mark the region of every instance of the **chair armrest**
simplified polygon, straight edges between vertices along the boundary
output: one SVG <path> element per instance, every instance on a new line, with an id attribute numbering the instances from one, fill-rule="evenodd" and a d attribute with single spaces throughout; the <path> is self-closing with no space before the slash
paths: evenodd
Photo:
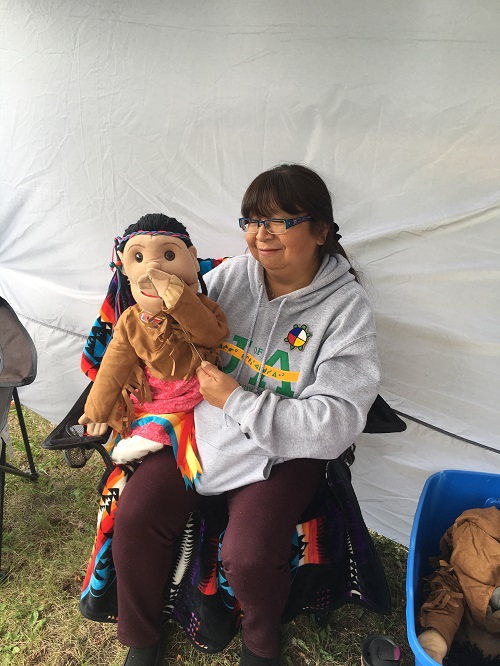
<path id="1" fill-rule="evenodd" d="M 104 445 L 107 443 L 112 432 L 110 427 L 105 434 L 100 436 L 90 436 L 86 434 L 86 430 L 84 426 L 78 424 L 78 420 L 83 413 L 86 400 L 92 386 L 92 382 L 90 382 L 68 413 L 58 425 L 53 429 L 42 443 L 42 448 L 48 450 L 67 450 L 82 447 L 86 449 L 95 449 L 101 456 L 108 469 L 113 469 L 114 466 L 110 456 Z"/>
<path id="2" fill-rule="evenodd" d="M 402 432 L 406 430 L 407 425 L 379 394 L 377 396 L 368 413 L 367 420 L 363 432 L 372 434 L 379 433 L 387 433 Z"/>

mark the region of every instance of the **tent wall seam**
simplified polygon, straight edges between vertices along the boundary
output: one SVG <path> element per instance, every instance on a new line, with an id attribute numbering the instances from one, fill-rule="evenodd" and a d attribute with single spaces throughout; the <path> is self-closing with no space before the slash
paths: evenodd
<path id="1" fill-rule="evenodd" d="M 500 451 L 494 448 L 451 432 L 412 416 L 398 410 L 394 410 L 398 415 L 421 425 L 425 427 L 455 439 L 492 452 L 499 454 Z M 18 315 L 31 322 L 41 326 L 65 333 L 83 339 L 87 339 L 88 336 L 72 331 L 48 324 L 29 317 L 23 314 L 18 313 Z"/>
<path id="2" fill-rule="evenodd" d="M 38 325 L 58 331 L 63 332 L 76 337 L 86 340 L 89 335 L 82 334 L 52 325 L 46 323 L 29 317 L 20 313 L 16 313 L 21 317 L 29 321 Z"/>
<path id="3" fill-rule="evenodd" d="M 499 455 L 500 451 L 499 450 L 489 446 L 450 432 L 432 424 L 430 424 L 415 417 L 409 415 L 398 410 L 394 409 L 397 414 L 402 417 L 410 420 L 430 429 L 455 439 L 478 447 L 495 453 Z"/>

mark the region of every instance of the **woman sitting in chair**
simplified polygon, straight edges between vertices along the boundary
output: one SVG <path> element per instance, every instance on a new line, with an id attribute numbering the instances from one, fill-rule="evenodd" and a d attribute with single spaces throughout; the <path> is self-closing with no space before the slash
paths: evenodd
<path id="1" fill-rule="evenodd" d="M 126 485 L 117 508 L 113 546 L 118 588 L 118 639 L 130 648 L 125 665 L 152 666 L 162 662 L 161 617 L 164 590 L 173 561 L 176 542 L 191 512 L 199 505 L 200 495 L 226 494 L 229 516 L 221 553 L 225 575 L 243 611 L 243 645 L 239 666 L 268 666 L 279 663 L 281 618 L 290 588 L 290 546 L 296 523 L 318 489 L 325 473 L 325 462 L 343 454 L 363 430 L 369 409 L 377 395 L 380 373 L 373 317 L 369 302 L 339 242 L 339 229 L 333 218 L 331 198 L 324 181 L 308 167 L 286 163 L 261 174 L 250 184 L 243 198 L 241 225 L 250 253 L 226 261 L 206 277 L 208 293 L 227 315 L 230 333 L 222 344 L 223 371 L 206 361 L 196 371 L 204 400 L 195 407 L 196 432 L 202 469 L 197 489 L 185 488 L 171 450 L 166 447 L 145 457 Z"/>

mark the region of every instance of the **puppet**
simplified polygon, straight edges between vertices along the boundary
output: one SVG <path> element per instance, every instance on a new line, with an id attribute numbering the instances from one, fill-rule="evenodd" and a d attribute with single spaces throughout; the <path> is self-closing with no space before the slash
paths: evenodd
<path id="1" fill-rule="evenodd" d="M 208 298 L 197 260 L 197 254 L 185 227 L 175 219 L 161 214 L 148 214 L 126 229 L 123 237 L 117 237 L 114 244 L 117 260 L 110 265 L 115 268 L 114 295 L 117 320 L 79 422 L 86 425 L 89 435 L 102 435 L 110 425 L 116 432 L 112 457 L 116 463 L 126 463 L 172 444 L 177 462 L 187 484 L 191 485 L 201 472 L 194 434 L 193 407 L 202 400 L 195 371 L 202 359 L 216 362 L 218 356 L 217 347 L 229 334 L 225 316 L 217 304 Z M 203 293 L 198 293 L 199 283 Z"/>
<path id="2" fill-rule="evenodd" d="M 429 589 L 427 598 L 420 611 L 420 624 L 423 630 L 418 639 L 425 652 L 439 664 L 446 663 L 455 666 L 500 665 L 500 511 L 494 506 L 480 509 L 471 509 L 462 513 L 443 536 L 440 542 L 440 558 L 430 560 L 436 569 L 428 578 Z"/>

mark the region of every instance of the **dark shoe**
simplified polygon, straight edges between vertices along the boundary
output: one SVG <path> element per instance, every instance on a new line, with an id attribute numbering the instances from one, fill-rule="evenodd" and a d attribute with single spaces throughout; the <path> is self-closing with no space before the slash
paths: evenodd
<path id="1" fill-rule="evenodd" d="M 391 639 L 385 636 L 376 635 L 368 637 L 363 643 L 362 648 L 362 666 L 400 666 L 401 662 L 401 651 L 399 646 Z"/>
<path id="2" fill-rule="evenodd" d="M 242 645 L 242 649 L 240 659 L 239 666 L 278 666 L 279 660 L 278 658 L 266 658 L 260 657 L 251 652 L 243 642 Z"/>
<path id="3" fill-rule="evenodd" d="M 123 666 L 161 666 L 163 660 L 164 642 L 161 640 L 151 646 L 143 648 L 130 648 L 124 663 Z"/>

